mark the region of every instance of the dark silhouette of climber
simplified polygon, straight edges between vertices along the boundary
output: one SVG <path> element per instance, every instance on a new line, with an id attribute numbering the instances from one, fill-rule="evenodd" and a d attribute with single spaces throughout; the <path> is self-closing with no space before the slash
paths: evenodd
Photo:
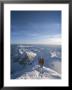
<path id="1" fill-rule="evenodd" d="M 42 58 L 40 58 L 38 64 L 39 62 L 40 67 L 43 67 L 44 63 L 44 58 L 40 57 Z"/>
<path id="2" fill-rule="evenodd" d="M 39 58 L 38 62 L 40 66 L 40 75 L 42 79 L 43 70 L 44 60 L 44 59 L 45 58 L 40 57 L 42 58 Z"/>

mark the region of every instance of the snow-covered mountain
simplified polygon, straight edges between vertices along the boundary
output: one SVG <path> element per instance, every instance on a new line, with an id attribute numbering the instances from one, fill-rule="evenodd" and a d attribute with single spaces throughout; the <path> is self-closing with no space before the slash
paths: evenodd
<path id="1" fill-rule="evenodd" d="M 11 79 L 15 79 L 19 78 L 17 79 L 21 78 L 28 79 L 28 78 L 32 79 L 36 78 L 34 79 L 45 78 L 51 78 L 55 79 L 58 78 L 62 78 L 60 77 L 61 73 L 61 48 L 60 46 L 56 47 L 58 46 L 52 46 L 36 45 L 12 45 L 11 48 Z M 41 71 L 39 65 L 38 67 L 39 58 L 43 57 L 44 59 L 44 64 L 42 76 L 41 73 L 40 73 Z"/>
<path id="2" fill-rule="evenodd" d="M 19 53 L 23 59 L 24 58 L 25 58 L 29 60 L 30 61 L 31 61 L 35 58 L 36 54 L 36 53 L 33 52 L 26 49 L 19 49 Z"/>

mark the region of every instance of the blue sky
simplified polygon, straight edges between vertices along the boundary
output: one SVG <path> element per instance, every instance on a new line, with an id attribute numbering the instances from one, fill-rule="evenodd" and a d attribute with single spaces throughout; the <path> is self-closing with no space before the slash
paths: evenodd
<path id="1" fill-rule="evenodd" d="M 26 44 L 61 44 L 61 12 L 59 11 L 11 11 L 11 43 L 14 44 L 14 43 L 17 44 L 21 44 L 19 43 Z"/>

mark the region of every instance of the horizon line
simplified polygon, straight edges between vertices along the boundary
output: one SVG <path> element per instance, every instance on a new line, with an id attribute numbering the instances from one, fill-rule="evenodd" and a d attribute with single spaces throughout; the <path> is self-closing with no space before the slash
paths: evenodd
<path id="1" fill-rule="evenodd" d="M 61 45 L 61 44 L 34 44 L 34 45 Z M 31 43 L 11 43 L 11 44 L 26 44 L 27 45 L 27 44 L 31 44 Z M 33 44 L 33 43 L 32 43 Z"/>

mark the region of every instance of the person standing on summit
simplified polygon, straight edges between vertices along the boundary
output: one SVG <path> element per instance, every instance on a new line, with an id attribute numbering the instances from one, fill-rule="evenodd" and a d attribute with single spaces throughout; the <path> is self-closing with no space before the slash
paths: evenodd
<path id="1" fill-rule="evenodd" d="M 40 66 L 40 75 L 42 79 L 43 72 L 43 68 L 44 62 L 44 58 L 41 57 L 38 62 Z"/>
<path id="2" fill-rule="evenodd" d="M 39 60 L 39 62 L 38 62 L 41 68 L 43 67 L 44 63 L 44 58 L 41 57 Z"/>

